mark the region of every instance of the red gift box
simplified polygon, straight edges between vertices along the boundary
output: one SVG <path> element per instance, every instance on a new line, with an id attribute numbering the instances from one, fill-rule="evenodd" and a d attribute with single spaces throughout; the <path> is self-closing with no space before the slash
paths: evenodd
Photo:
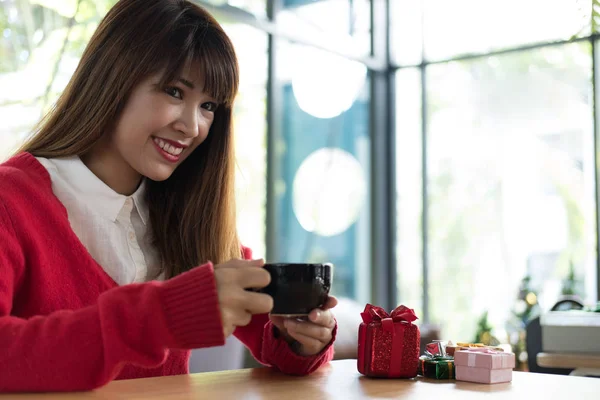
<path id="1" fill-rule="evenodd" d="M 358 346 L 358 371 L 365 376 L 395 378 L 414 378 L 417 374 L 420 346 L 420 332 L 417 326 L 411 323 L 417 319 L 414 310 L 402 305 L 393 310 L 390 315 L 380 307 L 367 304 L 361 316 L 363 320 L 359 327 Z"/>

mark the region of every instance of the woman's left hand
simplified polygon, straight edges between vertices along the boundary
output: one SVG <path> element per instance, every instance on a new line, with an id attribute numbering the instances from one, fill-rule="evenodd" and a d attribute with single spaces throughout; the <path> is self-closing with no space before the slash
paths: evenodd
<path id="1" fill-rule="evenodd" d="M 330 310 L 338 304 L 338 300 L 334 296 L 329 296 L 326 302 L 321 309 L 312 310 L 308 316 L 308 320 L 299 320 L 295 318 L 286 318 L 279 316 L 270 316 L 271 321 L 283 336 L 290 345 L 296 340 L 297 344 L 294 349 L 299 355 L 306 356 L 310 356 L 315 355 L 322 351 L 332 340 L 332 334 L 336 324 L 335 318 Z"/>

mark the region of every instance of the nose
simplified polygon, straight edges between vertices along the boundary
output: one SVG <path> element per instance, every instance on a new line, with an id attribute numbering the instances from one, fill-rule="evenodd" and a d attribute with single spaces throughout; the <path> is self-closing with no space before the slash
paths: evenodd
<path id="1" fill-rule="evenodd" d="M 199 110 L 194 107 L 186 107 L 182 112 L 175 124 L 174 128 L 188 137 L 194 138 L 199 135 L 199 130 L 200 120 L 201 116 Z"/>

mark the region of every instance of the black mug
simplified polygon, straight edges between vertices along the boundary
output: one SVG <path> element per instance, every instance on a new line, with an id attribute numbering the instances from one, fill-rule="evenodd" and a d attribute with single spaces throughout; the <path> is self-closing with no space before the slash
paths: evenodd
<path id="1" fill-rule="evenodd" d="M 331 288 L 333 272 L 333 265 L 329 263 L 266 263 L 263 268 L 268 271 L 271 276 L 271 281 L 269 285 L 257 291 L 271 296 L 275 302 L 271 314 L 289 317 L 301 317 L 306 316 L 314 309 L 322 307 L 327 300 Z"/>

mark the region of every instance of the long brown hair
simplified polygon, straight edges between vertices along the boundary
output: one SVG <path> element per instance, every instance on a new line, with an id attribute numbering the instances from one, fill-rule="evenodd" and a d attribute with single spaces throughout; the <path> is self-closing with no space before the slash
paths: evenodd
<path id="1" fill-rule="evenodd" d="M 147 191 L 152 239 L 161 257 L 161 270 L 171 277 L 209 260 L 218 263 L 242 256 L 236 229 L 234 190 L 234 154 L 232 132 L 232 107 L 238 88 L 239 74 L 237 60 L 232 43 L 214 18 L 203 9 L 185 0 L 120 0 L 106 15 L 93 35 L 72 78 L 50 113 L 43 119 L 31 138 L 18 151 L 48 158 L 86 155 L 103 135 L 114 127 L 133 89 L 144 79 L 162 71 L 162 86 L 173 81 L 185 66 L 199 65 L 205 81 L 204 91 L 220 102 L 207 138 L 174 172 L 167 180 L 161 182 L 148 180 Z"/>

